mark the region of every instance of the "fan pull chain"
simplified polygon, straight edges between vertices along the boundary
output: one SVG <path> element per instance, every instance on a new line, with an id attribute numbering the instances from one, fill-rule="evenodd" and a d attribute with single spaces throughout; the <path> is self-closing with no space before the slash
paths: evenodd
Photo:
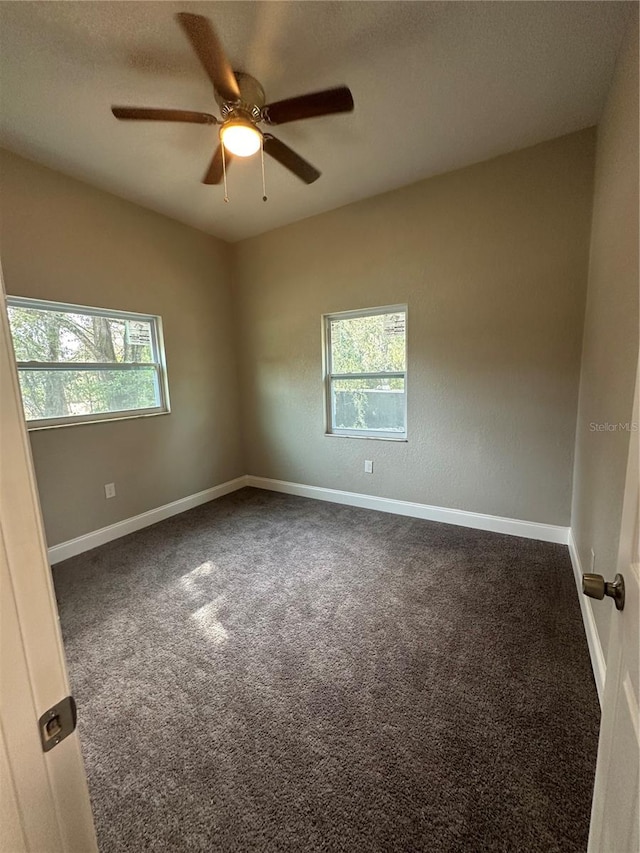
<path id="1" fill-rule="evenodd" d="M 267 201 L 265 177 L 264 158 L 264 138 L 261 134 L 261 158 L 262 180 L 262 185 L 263 195 L 262 199 L 264 203 Z"/>
<path id="2" fill-rule="evenodd" d="M 227 187 L 226 165 L 225 148 L 224 144 L 221 139 L 220 146 L 221 146 L 222 158 L 223 170 L 224 192 L 224 202 L 227 203 L 229 202 Z"/>

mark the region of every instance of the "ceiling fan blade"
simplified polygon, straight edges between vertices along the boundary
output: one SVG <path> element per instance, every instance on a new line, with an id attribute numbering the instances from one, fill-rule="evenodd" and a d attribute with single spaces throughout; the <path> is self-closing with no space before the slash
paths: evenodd
<path id="1" fill-rule="evenodd" d="M 187 13 L 179 13 L 175 16 L 183 28 L 215 89 L 225 100 L 234 101 L 240 100 L 240 92 L 236 78 L 222 46 L 209 20 L 203 16 Z"/>
<path id="2" fill-rule="evenodd" d="M 263 144 L 264 151 L 292 172 L 304 182 L 309 185 L 319 178 L 321 174 L 318 170 L 282 142 L 269 134 L 265 134 Z"/>
<path id="3" fill-rule="evenodd" d="M 149 120 L 182 122 L 206 124 L 217 124 L 218 120 L 215 116 L 205 113 L 190 111 L 170 109 L 152 108 L 122 107 L 112 106 L 112 112 L 115 117 L 122 120 Z"/>
<path id="4" fill-rule="evenodd" d="M 337 113 L 349 112 L 354 109 L 354 103 L 351 91 L 345 86 L 325 90 L 279 101 L 265 106 L 263 110 L 264 120 L 269 124 L 275 125 L 302 119 Z"/>
<path id="5" fill-rule="evenodd" d="M 208 170 L 201 182 L 210 185 L 215 185 L 221 183 L 223 176 L 222 143 L 217 146 L 215 151 Z M 228 168 L 233 158 L 233 156 L 227 151 L 225 151 L 225 160 L 226 168 Z"/>

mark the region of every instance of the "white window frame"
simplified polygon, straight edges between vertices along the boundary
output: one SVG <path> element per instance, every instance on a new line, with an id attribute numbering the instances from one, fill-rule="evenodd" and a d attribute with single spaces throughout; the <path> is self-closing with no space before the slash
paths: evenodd
<path id="1" fill-rule="evenodd" d="M 325 436 L 335 436 L 405 442 L 407 441 L 408 359 L 408 308 L 405 304 L 331 313 L 322 315 L 323 364 Z M 333 372 L 331 353 L 331 321 L 384 315 L 403 312 L 405 319 L 405 370 L 392 372 L 356 373 L 341 374 Z M 332 386 L 333 381 L 343 379 L 375 379 L 382 377 L 404 379 L 404 431 L 371 430 L 357 429 L 342 429 L 333 427 Z"/>
<path id="2" fill-rule="evenodd" d="M 153 416 L 171 413 L 162 326 L 162 318 L 158 315 L 145 314 L 24 297 L 6 296 L 7 307 L 27 308 L 45 311 L 80 314 L 133 321 L 142 321 L 150 324 L 151 332 L 151 348 L 153 361 L 137 363 L 109 362 L 58 362 L 16 361 L 18 373 L 25 370 L 35 370 L 50 371 L 61 370 L 122 371 L 155 368 L 156 386 L 158 390 L 159 402 L 157 406 L 140 409 L 130 409 L 111 412 L 82 415 L 71 415 L 59 418 L 48 418 L 25 420 L 29 431 L 49 428 Z"/>

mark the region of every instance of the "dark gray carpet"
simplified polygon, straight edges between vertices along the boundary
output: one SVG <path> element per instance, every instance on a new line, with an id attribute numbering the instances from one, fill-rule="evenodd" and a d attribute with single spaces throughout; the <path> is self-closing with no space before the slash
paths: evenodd
<path id="1" fill-rule="evenodd" d="M 116 851 L 431 851 L 438 853 L 497 851 L 585 851 L 600 716 L 570 563 L 565 547 L 254 490 L 246 489 L 58 565 L 54 574 L 101 851 Z"/>

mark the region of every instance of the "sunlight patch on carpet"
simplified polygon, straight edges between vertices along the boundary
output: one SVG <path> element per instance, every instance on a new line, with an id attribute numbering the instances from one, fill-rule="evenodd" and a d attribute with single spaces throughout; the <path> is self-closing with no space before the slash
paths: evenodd
<path id="1" fill-rule="evenodd" d="M 191 618 L 211 641 L 219 645 L 224 644 L 228 638 L 228 632 L 219 620 L 218 617 L 220 610 L 225 602 L 225 596 L 221 595 L 212 601 L 206 604 L 193 613 Z"/>

